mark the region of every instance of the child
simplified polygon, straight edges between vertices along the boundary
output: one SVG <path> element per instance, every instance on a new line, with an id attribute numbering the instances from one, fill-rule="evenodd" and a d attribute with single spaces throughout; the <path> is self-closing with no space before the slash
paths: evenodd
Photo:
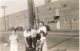
<path id="1" fill-rule="evenodd" d="M 10 51 L 18 51 L 18 36 L 15 34 L 16 30 L 13 30 L 11 35 L 9 36 L 10 44 Z"/>

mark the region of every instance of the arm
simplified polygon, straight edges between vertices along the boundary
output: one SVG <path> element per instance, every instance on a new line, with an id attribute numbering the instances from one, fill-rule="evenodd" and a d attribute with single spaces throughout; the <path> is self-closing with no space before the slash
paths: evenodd
<path id="1" fill-rule="evenodd" d="M 26 29 L 23 33 L 24 38 L 26 35 Z"/>
<path id="2" fill-rule="evenodd" d="M 45 37 L 48 33 L 47 32 L 47 28 L 45 27 L 44 26 L 43 30 L 45 34 Z"/>
<path id="3" fill-rule="evenodd" d="M 11 34 L 9 37 L 9 41 L 11 41 Z"/>
<path id="4" fill-rule="evenodd" d="M 42 41 L 41 39 L 41 45 L 43 45 L 45 40 L 44 38 Z"/>
<path id="5" fill-rule="evenodd" d="M 26 33 L 27 35 L 26 29 L 23 33 L 24 38 L 26 46 L 29 47 L 27 42 L 26 39 Z"/>
<path id="6" fill-rule="evenodd" d="M 26 36 L 25 39 L 25 43 L 28 48 L 29 46 L 26 40 Z"/>

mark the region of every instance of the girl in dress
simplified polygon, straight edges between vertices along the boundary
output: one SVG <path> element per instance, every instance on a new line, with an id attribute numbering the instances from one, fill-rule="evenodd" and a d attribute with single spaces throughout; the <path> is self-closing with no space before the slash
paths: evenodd
<path id="1" fill-rule="evenodd" d="M 31 51 L 32 49 L 32 43 L 31 32 L 31 27 L 29 25 L 26 30 L 25 28 L 24 34 L 23 32 L 23 35 L 25 39 L 25 44 L 26 48 L 25 51 Z"/>
<path id="2" fill-rule="evenodd" d="M 41 38 L 40 36 L 40 40 L 37 40 L 37 49 L 35 50 L 40 51 L 48 51 L 47 44 L 46 43 L 46 39 L 45 34 L 42 30 L 40 33 Z"/>
<path id="3" fill-rule="evenodd" d="M 18 36 L 15 34 L 16 30 L 13 30 L 11 35 L 9 36 L 10 44 L 10 51 L 18 51 Z"/>

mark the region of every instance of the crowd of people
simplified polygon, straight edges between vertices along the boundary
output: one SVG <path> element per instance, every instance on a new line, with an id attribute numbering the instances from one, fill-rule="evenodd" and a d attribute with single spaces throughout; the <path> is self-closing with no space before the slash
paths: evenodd
<path id="1" fill-rule="evenodd" d="M 24 33 L 23 31 L 23 35 L 25 40 L 25 44 L 26 48 L 25 46 L 25 51 L 48 51 L 47 45 L 46 41 L 47 29 L 44 25 L 44 22 L 39 22 L 39 27 L 38 29 L 36 25 L 34 25 L 34 27 L 29 26 L 25 28 Z M 10 42 L 10 51 L 18 51 L 18 37 L 15 33 L 15 31 L 13 31 L 9 38 Z"/>

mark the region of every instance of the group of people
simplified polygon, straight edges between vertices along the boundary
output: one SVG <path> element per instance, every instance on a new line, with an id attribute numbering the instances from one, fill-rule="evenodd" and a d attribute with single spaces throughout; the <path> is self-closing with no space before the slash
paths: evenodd
<path id="1" fill-rule="evenodd" d="M 26 28 L 25 29 L 23 34 L 25 41 L 25 47 L 26 45 L 25 51 L 48 51 L 47 45 L 46 41 L 47 29 L 44 25 L 44 22 L 39 22 L 39 27 L 38 29 L 36 25 L 35 24 L 33 28 L 30 26 L 29 26 Z M 13 31 L 12 35 L 10 35 L 9 39 L 11 44 L 10 47 L 10 51 L 18 51 L 18 47 L 17 40 L 18 42 L 18 37 Z"/>

